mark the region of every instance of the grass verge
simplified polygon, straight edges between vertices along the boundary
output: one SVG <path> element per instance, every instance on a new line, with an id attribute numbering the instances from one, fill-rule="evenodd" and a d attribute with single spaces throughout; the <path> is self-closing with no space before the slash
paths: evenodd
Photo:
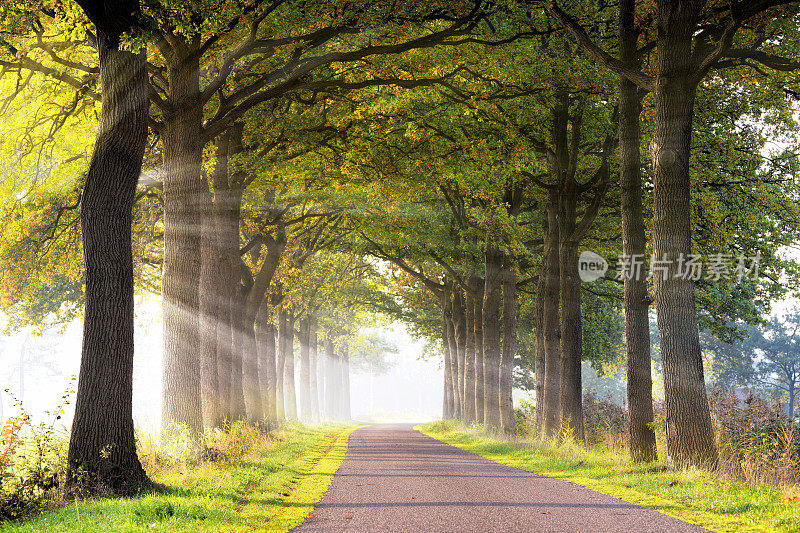
<path id="1" fill-rule="evenodd" d="M 277 438 L 254 450 L 241 460 L 233 462 L 202 462 L 195 465 L 179 465 L 161 470 L 152 475 L 154 481 L 165 486 L 164 490 L 144 494 L 140 497 L 127 499 L 94 499 L 69 503 L 18 523 L 0 524 L 1 532 L 84 532 L 88 531 L 119 532 L 198 532 L 287 531 L 300 524 L 319 502 L 345 456 L 349 434 L 356 428 L 336 426 L 311 427 L 295 426 L 276 433 Z"/>
<path id="2" fill-rule="evenodd" d="M 743 483 L 720 479 L 712 473 L 699 470 L 669 470 L 661 463 L 638 465 L 631 462 L 626 454 L 602 448 L 587 449 L 571 444 L 552 445 L 521 440 L 511 441 L 489 437 L 477 430 L 448 421 L 422 425 L 414 428 L 431 437 L 505 465 L 567 481 L 720 532 L 748 531 L 771 532 L 800 532 L 800 505 L 779 490 L 766 487 L 752 487 Z"/>

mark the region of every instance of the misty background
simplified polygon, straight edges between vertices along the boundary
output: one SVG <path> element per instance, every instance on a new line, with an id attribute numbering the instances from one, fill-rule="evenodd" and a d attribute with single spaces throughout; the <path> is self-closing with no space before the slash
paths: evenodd
<path id="1" fill-rule="evenodd" d="M 32 328 L 0 335 L 0 421 L 19 412 L 14 399 L 20 399 L 25 409 L 36 421 L 49 421 L 48 413 L 60 407 L 64 393 L 76 387 L 80 363 L 82 322 L 74 321 L 63 327 L 47 328 L 39 333 Z M 354 360 L 351 370 L 351 408 L 354 419 L 368 421 L 400 421 L 423 422 L 441 418 L 443 383 L 440 358 L 423 358 L 424 342 L 411 338 L 402 324 L 397 323 L 384 328 L 372 329 L 397 349 L 397 353 L 386 354 L 382 373 L 371 372 Z M 152 431 L 159 427 L 161 412 L 162 324 L 160 299 L 137 297 L 133 400 L 134 418 L 139 428 Z M 72 400 L 56 426 L 68 427 L 72 417 Z M 0 331 L 7 327 L 7 317 L 0 312 Z M 299 387 L 299 370 L 295 377 Z"/>

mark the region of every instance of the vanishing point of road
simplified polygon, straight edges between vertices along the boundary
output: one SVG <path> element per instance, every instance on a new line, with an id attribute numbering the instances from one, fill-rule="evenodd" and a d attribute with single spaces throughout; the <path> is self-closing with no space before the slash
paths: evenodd
<path id="1" fill-rule="evenodd" d="M 502 465 L 425 436 L 406 424 L 388 424 L 362 428 L 351 434 L 345 459 L 319 505 L 298 530 L 302 532 L 323 531 L 490 532 L 578 532 L 589 533 L 612 532 L 701 532 L 703 528 L 573 484 Z"/>

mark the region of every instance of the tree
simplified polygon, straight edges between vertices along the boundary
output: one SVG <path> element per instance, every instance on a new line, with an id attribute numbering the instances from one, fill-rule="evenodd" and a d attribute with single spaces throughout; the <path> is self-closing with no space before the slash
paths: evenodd
<path id="1" fill-rule="evenodd" d="M 651 158 L 653 162 L 654 186 L 653 253 L 664 266 L 654 277 L 654 291 L 664 368 L 668 445 L 669 456 L 677 465 L 713 466 L 718 460 L 704 382 L 695 303 L 695 291 L 691 280 L 677 276 L 678 259 L 692 254 L 691 227 L 690 152 L 697 87 L 711 70 L 740 61 L 754 60 L 773 68 L 794 69 L 793 63 L 763 50 L 764 38 L 775 26 L 769 23 L 766 32 L 758 31 L 766 25 L 757 25 L 744 31 L 743 26 L 769 9 L 791 2 L 781 0 L 731 3 L 723 12 L 715 12 L 702 0 L 665 0 L 657 2 L 657 57 L 653 77 L 623 63 L 597 46 L 582 27 L 555 3 L 548 6 L 548 11 L 594 59 L 646 90 L 653 91 L 655 98 L 655 119 Z M 735 42 L 737 35 L 743 42 L 739 48 Z"/>
<path id="2" fill-rule="evenodd" d="M 655 434 L 653 427 L 652 381 L 650 359 L 649 326 L 649 310 L 650 302 L 645 278 L 630 271 L 623 276 L 625 305 L 625 335 L 626 341 L 630 454 L 635 462 L 650 462 L 657 458 Z M 637 85 L 620 75 L 619 93 L 620 175 L 623 255 L 644 258 L 646 250 L 646 242 L 642 200 L 641 156 L 640 152 L 641 138 L 640 116 L 642 111 L 641 95 Z M 635 23 L 636 0 L 621 0 L 619 10 L 619 45 L 620 61 L 633 70 L 640 70 L 642 58 L 638 48 L 638 30 Z"/>
<path id="3" fill-rule="evenodd" d="M 796 309 L 791 311 L 782 319 L 774 317 L 763 327 L 757 329 L 745 345 L 756 353 L 756 369 L 759 381 L 763 384 L 774 389 L 780 398 L 785 398 L 787 402 L 786 412 L 790 419 L 795 417 L 797 400 L 800 393 L 800 334 L 800 313 Z"/>
<path id="4" fill-rule="evenodd" d="M 139 23 L 139 7 L 137 1 L 111 2 L 80 0 L 79 4 L 95 26 L 104 99 L 101 111 L 100 127 L 82 196 L 81 217 L 86 273 L 86 300 L 83 344 L 75 414 L 70 437 L 68 460 L 73 472 L 83 469 L 99 484 L 108 485 L 123 493 L 137 492 L 147 479 L 136 452 L 132 414 L 133 334 L 133 301 L 134 289 L 131 238 L 132 210 L 148 134 L 149 96 L 145 51 L 129 52 L 120 48 L 122 34 L 136 28 Z"/>

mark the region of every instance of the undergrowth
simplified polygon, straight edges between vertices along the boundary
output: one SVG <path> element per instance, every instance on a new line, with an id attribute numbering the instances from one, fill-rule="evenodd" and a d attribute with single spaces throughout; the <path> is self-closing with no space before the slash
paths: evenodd
<path id="1" fill-rule="evenodd" d="M 306 427 L 299 423 L 287 423 L 270 429 L 251 426 L 239 421 L 196 435 L 176 425 L 159 434 L 137 430 L 136 437 L 139 460 L 155 486 L 134 498 L 114 498 L 112 493 L 76 491 L 75 472 L 71 473 L 71 483 L 67 485 L 67 455 L 69 434 L 60 421 L 72 393 L 71 389 L 64 394 L 62 405 L 36 424 L 17 401 L 19 414 L 5 421 L 0 432 L 0 531 L 134 531 L 138 530 L 193 531 L 200 529 L 218 531 L 240 531 L 247 523 L 268 522 L 288 524 L 305 516 L 298 513 L 318 500 L 336 469 L 327 464 L 325 472 L 308 477 L 319 462 L 328 457 L 337 438 L 348 432 L 344 426 Z M 289 507 L 289 515 L 280 519 L 286 499 L 302 484 L 304 492 Z"/>

